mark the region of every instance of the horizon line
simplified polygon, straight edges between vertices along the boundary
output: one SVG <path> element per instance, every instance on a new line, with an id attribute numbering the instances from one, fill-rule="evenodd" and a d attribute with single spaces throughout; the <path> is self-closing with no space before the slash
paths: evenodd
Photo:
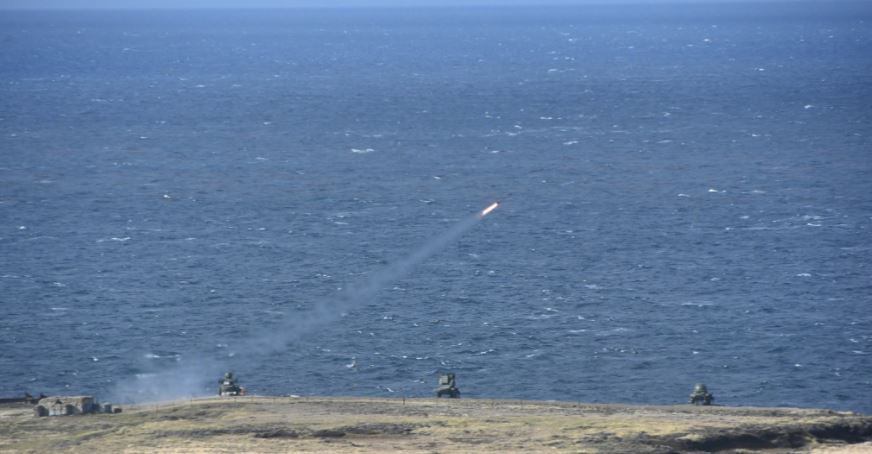
<path id="1" fill-rule="evenodd" d="M 160 5 L 156 6 L 140 5 L 123 6 L 116 4 L 102 5 L 35 5 L 31 1 L 20 5 L 0 5 L 0 11 L 145 11 L 194 10 L 265 10 L 334 9 L 448 9 L 486 7 L 564 7 L 587 6 L 665 6 L 678 4 L 688 6 L 707 6 L 754 3 L 763 4 L 791 4 L 816 4 L 823 7 L 839 4 L 867 4 L 862 0 L 831 0 L 827 1 L 813 0 L 716 0 L 701 2 L 697 0 L 580 0 L 576 1 L 558 0 L 542 2 L 531 0 L 510 1 L 509 3 L 499 3 L 499 0 L 474 0 L 468 4 L 452 3 L 437 3 L 407 4 L 387 2 L 358 5 L 340 4 L 331 5 L 317 4 L 294 4 L 288 5 L 260 4 L 236 5 L 215 5 L 183 4 L 178 6 Z"/>

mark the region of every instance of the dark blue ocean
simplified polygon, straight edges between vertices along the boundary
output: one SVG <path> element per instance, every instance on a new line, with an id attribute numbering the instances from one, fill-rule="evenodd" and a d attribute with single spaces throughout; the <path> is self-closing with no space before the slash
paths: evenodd
<path id="1" fill-rule="evenodd" d="M 454 371 L 463 396 L 655 404 L 684 403 L 694 383 L 706 382 L 718 403 L 730 405 L 823 407 L 872 413 L 872 5 L 839 2 L 630 6 L 207 11 L 113 11 L 0 12 L 0 393 L 91 393 L 118 401 L 213 394 L 223 370 L 234 370 L 250 393 L 279 395 L 430 396 L 440 371 Z M 497 199 L 502 205 L 485 219 L 469 218 Z"/>

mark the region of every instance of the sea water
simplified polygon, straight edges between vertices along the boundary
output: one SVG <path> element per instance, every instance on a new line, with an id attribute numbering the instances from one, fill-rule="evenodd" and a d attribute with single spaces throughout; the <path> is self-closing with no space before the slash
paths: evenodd
<path id="1" fill-rule="evenodd" d="M 463 396 L 657 404 L 684 403 L 694 383 L 705 382 L 719 404 L 820 407 L 872 412 L 872 14 L 865 4 L 819 3 L 699 5 L 211 11 L 0 12 L 0 395 L 84 393 L 134 400 L 138 384 L 166 371 L 186 370 L 184 393 L 213 395 L 221 372 L 233 369 L 251 394 L 432 396 L 439 372 L 454 371 Z M 385 272 L 497 199 L 502 206 L 423 260 L 385 279 Z M 375 281 L 379 290 L 356 297 L 354 291 Z"/>

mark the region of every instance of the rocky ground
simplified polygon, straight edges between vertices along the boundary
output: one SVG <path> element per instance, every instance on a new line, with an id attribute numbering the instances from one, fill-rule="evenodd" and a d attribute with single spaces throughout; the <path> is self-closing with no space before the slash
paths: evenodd
<path id="1" fill-rule="evenodd" d="M 768 450 L 772 452 L 872 452 L 872 417 L 824 410 L 768 408 L 597 405 L 572 403 L 466 399 L 417 399 L 242 397 L 234 398 L 213 398 L 125 407 L 122 414 L 35 418 L 31 406 L 20 404 L 0 407 L 0 452 L 399 452 L 629 452 L 648 453 Z"/>

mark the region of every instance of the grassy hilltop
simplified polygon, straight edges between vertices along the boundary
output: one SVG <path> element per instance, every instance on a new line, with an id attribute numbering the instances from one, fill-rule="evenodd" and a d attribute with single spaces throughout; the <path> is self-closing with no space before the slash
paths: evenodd
<path id="1" fill-rule="evenodd" d="M 210 398 L 126 407 L 122 414 L 35 418 L 29 405 L 0 407 L 0 452 L 371 452 L 496 452 L 658 452 L 772 450 L 776 452 L 872 452 L 872 417 L 826 410 L 722 407 L 601 405 L 552 402 L 464 399 L 415 399 L 240 397 L 236 398 Z"/>

